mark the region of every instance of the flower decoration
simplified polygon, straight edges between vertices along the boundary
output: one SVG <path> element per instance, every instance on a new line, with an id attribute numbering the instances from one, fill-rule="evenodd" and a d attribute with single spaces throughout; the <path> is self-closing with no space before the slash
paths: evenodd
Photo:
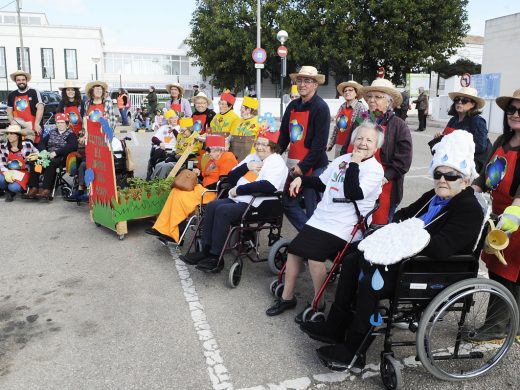
<path id="1" fill-rule="evenodd" d="M 259 116 L 258 118 L 258 122 L 260 125 L 261 130 L 268 131 L 273 133 L 277 131 L 276 127 L 276 123 L 272 113 L 268 112 L 266 112 L 263 116 Z"/>

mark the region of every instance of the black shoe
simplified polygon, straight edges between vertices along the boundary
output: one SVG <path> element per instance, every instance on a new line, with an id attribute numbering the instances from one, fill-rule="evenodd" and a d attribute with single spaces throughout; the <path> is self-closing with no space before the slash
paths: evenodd
<path id="1" fill-rule="evenodd" d="M 224 262 L 223 258 L 219 263 L 219 259 L 217 256 L 211 255 L 209 256 L 211 257 L 206 257 L 202 260 L 197 263 L 196 268 L 197 269 L 207 273 L 217 273 L 221 272 L 224 267 Z"/>
<path id="2" fill-rule="evenodd" d="M 265 311 L 268 316 L 274 316 L 278 315 L 282 313 L 286 310 L 295 308 L 297 304 L 297 300 L 294 296 L 291 300 L 285 300 L 282 298 L 277 299 L 273 305 Z"/>
<path id="3" fill-rule="evenodd" d="M 201 261 L 208 257 L 209 253 L 208 253 L 204 251 L 202 252 L 194 252 L 181 255 L 178 257 L 184 262 L 191 265 L 195 265 L 199 263 Z"/>
<path id="4" fill-rule="evenodd" d="M 312 304 L 309 303 L 305 308 L 305 309 L 298 314 L 294 319 L 297 324 L 301 324 L 304 322 L 303 319 L 303 315 L 306 310 L 312 307 Z M 326 308 L 326 304 L 324 302 L 323 304 L 319 309 L 318 307 L 318 312 L 320 312 L 324 313 Z M 310 321 L 310 318 L 314 312 L 313 313 L 312 309 L 310 315 L 307 316 L 307 321 Z"/>
<path id="5" fill-rule="evenodd" d="M 15 193 L 8 190 L 5 193 L 5 202 L 12 202 L 14 200 L 15 194 Z"/>
<path id="6" fill-rule="evenodd" d="M 332 330 L 327 321 L 323 322 L 305 322 L 300 324 L 300 329 L 310 337 L 315 340 L 330 344 L 336 344 L 344 342 L 345 337 L 345 333 L 338 334 L 338 331 Z"/>
<path id="7" fill-rule="evenodd" d="M 147 234 L 158 237 L 164 236 L 159 231 L 153 228 L 148 228 L 143 231 Z"/>
<path id="8" fill-rule="evenodd" d="M 326 367 L 332 370 L 337 371 L 344 371 L 348 368 L 351 363 L 353 359 L 355 354 L 346 347 L 345 344 L 338 344 L 321 347 L 316 350 L 316 351 L 319 358 Z M 366 363 L 364 355 L 360 355 L 356 360 L 353 366 L 354 368 L 363 369 Z"/>
<path id="9" fill-rule="evenodd" d="M 156 238 L 163 244 L 163 245 L 167 247 L 171 245 L 169 244 L 175 244 L 175 241 L 169 237 L 168 236 L 160 235 L 162 236 Z"/>

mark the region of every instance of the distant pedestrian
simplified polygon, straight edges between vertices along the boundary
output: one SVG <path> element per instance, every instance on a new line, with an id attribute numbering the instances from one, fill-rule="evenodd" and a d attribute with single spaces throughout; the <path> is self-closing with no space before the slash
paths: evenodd
<path id="1" fill-rule="evenodd" d="M 157 94 L 154 86 L 150 86 L 149 91 L 149 92 L 146 97 L 146 99 L 148 103 L 148 111 L 150 114 L 150 121 L 153 122 L 155 117 L 155 113 L 157 109 L 158 100 L 157 98 Z"/>
<path id="2" fill-rule="evenodd" d="M 401 106 L 394 108 L 395 115 L 399 117 L 404 120 L 406 120 L 409 107 L 409 95 L 407 90 L 405 90 L 401 92 L 402 100 Z"/>
<path id="3" fill-rule="evenodd" d="M 128 107 L 129 98 L 126 92 L 122 87 L 119 91 L 119 94 L 117 100 L 117 104 L 121 118 L 121 121 L 123 126 L 127 126 L 129 125 L 128 120 Z"/>
<path id="4" fill-rule="evenodd" d="M 416 100 L 413 101 L 414 104 L 416 104 L 416 108 L 418 112 L 419 128 L 415 131 L 424 131 L 426 128 L 426 118 L 428 114 L 428 110 L 429 100 L 427 95 L 423 87 L 419 87 L 419 95 Z"/>
<path id="5" fill-rule="evenodd" d="M 193 96 L 196 96 L 201 92 L 199 88 L 199 85 L 195 84 L 193 86 Z"/>

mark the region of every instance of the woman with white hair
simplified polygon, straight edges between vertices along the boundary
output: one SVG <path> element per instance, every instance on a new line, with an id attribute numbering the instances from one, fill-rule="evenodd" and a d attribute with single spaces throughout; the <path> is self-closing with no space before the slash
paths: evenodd
<path id="1" fill-rule="evenodd" d="M 414 217 L 422 220 L 430 237 L 428 244 L 419 254 L 436 259 L 445 259 L 453 255 L 471 254 L 481 228 L 484 215 L 481 207 L 470 184 L 476 173 L 473 157 L 475 148 L 471 135 L 464 131 L 458 130 L 447 136 L 435 147 L 434 154 L 429 171 L 433 179 L 433 189 L 423 194 L 419 199 L 395 214 L 394 221 L 403 221 Z M 334 370 L 343 370 L 347 368 L 373 324 L 371 317 L 376 312 L 380 300 L 393 297 L 396 288 L 399 263 L 386 266 L 373 264 L 365 260 L 362 252 L 356 251 L 344 259 L 334 301 L 325 322 L 304 322 L 299 327 L 312 338 L 332 345 L 321 347 L 316 352 L 324 365 Z M 376 272 L 380 274 L 383 281 L 383 286 L 372 285 L 372 279 Z M 364 355 L 356 360 L 355 367 L 362 368 L 365 364 Z M 394 245 L 399 248 L 405 244 L 396 239 Z M 387 251 L 391 253 L 399 250 L 388 247 Z M 359 351 L 364 354 L 370 343 L 364 345 L 365 351 Z M 410 240 L 409 236 L 402 240 Z"/>
<path id="2" fill-rule="evenodd" d="M 412 143 L 410 131 L 406 123 L 393 112 L 393 108 L 401 105 L 402 97 L 400 93 L 389 80 L 378 78 L 372 82 L 371 86 L 363 88 L 362 95 L 368 104 L 370 112 L 362 114 L 361 120 L 369 120 L 382 127 L 385 135 L 383 145 L 376 155 L 376 159 L 383 165 L 384 171 L 383 187 L 380 199 L 380 207 L 373 217 L 373 223 L 382 225 L 392 221 L 393 215 L 403 196 L 404 176 L 410 168 L 412 160 Z M 352 150 L 351 141 L 349 137 L 341 150 L 341 155 Z"/>
<path id="3" fill-rule="evenodd" d="M 303 258 L 307 258 L 314 288 L 316 294 L 326 279 L 327 273 L 325 261 L 332 258 L 345 247 L 352 230 L 359 220 L 353 203 L 336 203 L 334 199 L 348 199 L 356 202 L 361 214 L 365 215 L 372 210 L 381 191 L 381 185 L 383 178 L 383 168 L 374 156 L 383 143 L 382 129 L 371 123 L 362 123 L 352 134 L 354 148 L 352 152 L 336 158 L 319 177 L 313 176 L 305 176 L 294 178 L 289 188 L 289 194 L 295 198 L 304 185 L 313 188 L 319 192 L 323 192 L 322 198 L 312 216 L 289 246 L 283 294 L 265 313 L 271 317 L 296 306 L 297 302 L 294 296 L 295 285 Z M 296 323 L 302 322 L 303 311 L 295 319 Z"/>

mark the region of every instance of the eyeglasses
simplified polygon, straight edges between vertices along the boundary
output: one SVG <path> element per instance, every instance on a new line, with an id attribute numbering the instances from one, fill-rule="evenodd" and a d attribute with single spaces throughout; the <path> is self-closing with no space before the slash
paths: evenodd
<path id="1" fill-rule="evenodd" d="M 462 104 L 466 104 L 470 102 L 472 102 L 472 100 L 464 97 L 457 97 L 453 99 L 453 102 L 456 104 L 460 103 Z"/>
<path id="2" fill-rule="evenodd" d="M 452 171 L 450 172 L 446 172 L 434 171 L 433 176 L 434 180 L 440 180 L 443 176 L 446 181 L 453 182 L 463 178 L 462 177 L 462 176 Z"/>
<path id="3" fill-rule="evenodd" d="M 296 83 L 301 85 L 302 84 L 309 85 L 315 83 L 315 81 L 314 79 L 306 78 L 297 78 L 296 81 Z"/>
<path id="4" fill-rule="evenodd" d="M 373 99 L 377 100 L 381 100 L 385 98 L 385 96 L 381 95 L 377 95 L 367 94 L 366 99 L 367 101 Z"/>
<path id="5" fill-rule="evenodd" d="M 515 114 L 515 111 L 520 117 L 520 108 L 518 108 L 514 106 L 511 105 L 506 108 L 506 114 L 511 116 Z"/>
<path id="6" fill-rule="evenodd" d="M 269 143 L 257 142 L 254 143 L 255 148 L 257 148 L 261 146 L 262 147 L 268 147 L 269 145 Z"/>

